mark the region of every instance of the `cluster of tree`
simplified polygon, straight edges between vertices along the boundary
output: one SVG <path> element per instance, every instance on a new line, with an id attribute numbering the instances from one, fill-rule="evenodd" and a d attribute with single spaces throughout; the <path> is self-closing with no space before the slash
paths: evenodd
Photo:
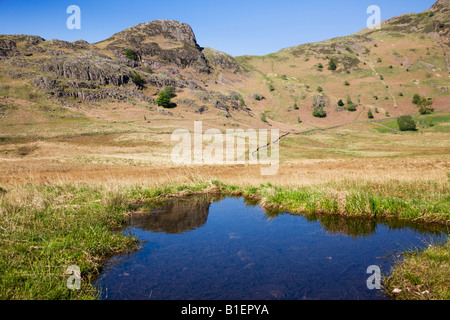
<path id="1" fill-rule="evenodd" d="M 357 110 L 357 106 L 353 103 L 350 96 L 348 96 L 347 99 L 347 110 L 353 112 Z M 338 106 L 340 107 L 344 107 L 345 105 L 345 104 L 341 98 L 338 102 Z"/>
<path id="2" fill-rule="evenodd" d="M 413 97 L 412 103 L 418 107 L 419 109 L 419 113 L 422 114 L 431 114 L 434 110 L 434 108 L 432 106 L 433 102 L 432 98 L 427 97 L 423 97 L 418 94 L 415 94 Z"/>
<path id="3" fill-rule="evenodd" d="M 324 106 L 321 104 L 315 106 L 314 107 L 312 115 L 315 117 L 320 118 L 325 118 L 327 115 L 326 111 L 324 110 Z"/>
<path id="4" fill-rule="evenodd" d="M 337 68 L 337 66 L 333 59 L 330 59 L 329 63 L 328 64 L 328 70 L 335 71 Z M 322 63 L 318 63 L 317 68 L 318 71 L 322 71 L 324 67 Z"/>

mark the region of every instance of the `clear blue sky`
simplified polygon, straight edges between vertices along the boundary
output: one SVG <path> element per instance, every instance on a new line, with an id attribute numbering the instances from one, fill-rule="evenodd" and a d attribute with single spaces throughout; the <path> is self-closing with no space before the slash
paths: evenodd
<path id="1" fill-rule="evenodd" d="M 57 39 L 71 41 L 83 39 L 91 43 L 101 41 L 126 28 L 141 23 L 159 19 L 177 20 L 190 24 L 194 31 L 200 46 L 215 48 L 235 56 L 247 54 L 260 55 L 276 52 L 284 48 L 310 42 L 315 42 L 354 33 L 366 27 L 366 22 L 369 16 L 366 12 L 369 5 L 378 5 L 381 9 L 382 21 L 401 14 L 422 12 L 432 6 L 435 0 L 289 0 L 234 0 L 228 1 L 206 0 L 134 0 L 129 1 L 97 0 L 0 0 L 0 34 L 29 34 L 38 35 L 46 39 Z M 81 30 L 69 30 L 66 26 L 66 22 L 70 15 L 66 12 L 68 5 L 78 5 L 81 10 Z"/>

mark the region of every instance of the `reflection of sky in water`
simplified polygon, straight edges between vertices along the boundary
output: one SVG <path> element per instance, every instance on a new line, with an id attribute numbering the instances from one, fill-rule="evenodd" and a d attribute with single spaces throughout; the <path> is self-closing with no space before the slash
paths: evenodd
<path id="1" fill-rule="evenodd" d="M 182 206 L 168 208 L 170 213 L 164 216 L 164 211 L 152 214 L 157 216 L 137 219 L 127 231 L 145 242 L 141 250 L 127 257 L 115 257 L 98 281 L 104 299 L 208 300 L 319 299 L 380 299 L 380 291 L 367 289 L 366 280 L 371 275 L 365 272 L 370 265 L 380 265 L 383 275 L 390 271 L 392 254 L 427 246 L 435 237 L 407 228 L 394 228 L 360 219 L 350 222 L 342 219 L 323 221 L 308 220 L 301 216 L 281 215 L 270 220 L 260 207 L 245 206 L 243 199 L 228 198 L 211 204 L 207 215 L 208 204 L 198 202 L 194 205 L 200 218 L 195 217 L 195 210 L 185 213 Z M 370 230 L 359 236 L 353 235 L 355 226 Z M 171 234 L 163 233 L 164 228 L 175 231 Z M 143 231 L 138 224 L 145 225 Z M 329 232 L 321 226 L 326 225 Z M 194 228 L 193 223 L 199 224 Z"/>

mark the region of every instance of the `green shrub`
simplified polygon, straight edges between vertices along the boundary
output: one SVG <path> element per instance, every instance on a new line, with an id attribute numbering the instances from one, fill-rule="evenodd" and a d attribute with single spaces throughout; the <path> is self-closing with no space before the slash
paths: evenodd
<path id="1" fill-rule="evenodd" d="M 140 75 L 136 73 L 131 73 L 130 76 L 134 84 L 140 89 L 142 89 L 144 85 L 144 81 Z"/>
<path id="2" fill-rule="evenodd" d="M 406 115 L 407 116 L 402 116 L 397 119 L 397 122 L 400 130 L 403 131 L 415 131 L 416 129 L 416 122 L 413 118 L 412 116 Z"/>
<path id="3" fill-rule="evenodd" d="M 417 105 L 421 98 L 422 97 L 418 94 L 414 94 L 412 101 L 413 104 Z"/>
<path id="4" fill-rule="evenodd" d="M 368 118 L 370 119 L 374 119 L 374 116 L 371 109 L 369 109 L 368 114 Z"/>
<path id="5" fill-rule="evenodd" d="M 357 106 L 355 104 L 352 103 L 348 104 L 347 109 L 347 110 L 351 112 L 355 112 L 357 110 Z"/>
<path id="6" fill-rule="evenodd" d="M 128 48 L 124 50 L 124 54 L 128 59 L 136 61 L 138 58 L 137 52 L 132 49 L 130 49 Z"/>
<path id="7" fill-rule="evenodd" d="M 337 67 L 334 61 L 334 60 L 331 59 L 329 62 L 328 66 L 328 70 L 332 70 L 333 71 L 337 69 Z"/>
<path id="8" fill-rule="evenodd" d="M 338 101 L 338 106 L 343 107 L 345 105 L 343 101 L 342 100 L 342 99 Z"/>
<path id="9" fill-rule="evenodd" d="M 161 93 L 160 91 L 158 98 L 156 99 L 156 103 L 160 106 L 165 107 L 163 108 L 168 108 L 171 104 L 171 97 L 167 92 L 163 91 Z"/>
<path id="10" fill-rule="evenodd" d="M 424 115 L 425 114 L 431 114 L 433 111 L 434 113 L 434 108 L 432 106 L 433 102 L 432 98 L 427 97 L 423 97 L 417 94 L 416 93 L 413 97 L 412 103 L 416 105 L 419 109 L 419 113 Z"/>
<path id="11" fill-rule="evenodd" d="M 320 85 L 317 89 L 318 92 L 323 92 L 323 89 Z"/>
<path id="12" fill-rule="evenodd" d="M 261 115 L 261 120 L 262 122 L 267 123 L 267 116 L 265 112 L 262 112 Z"/>
<path id="13" fill-rule="evenodd" d="M 324 118 L 328 115 L 321 104 L 319 106 L 315 106 L 312 115 L 315 117 L 320 118 Z"/>

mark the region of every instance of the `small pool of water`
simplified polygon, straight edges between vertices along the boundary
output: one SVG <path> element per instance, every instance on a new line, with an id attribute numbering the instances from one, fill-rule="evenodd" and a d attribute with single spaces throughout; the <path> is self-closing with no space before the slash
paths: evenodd
<path id="1" fill-rule="evenodd" d="M 226 198 L 213 201 L 202 196 L 193 199 L 171 201 L 148 213 L 134 217 L 125 232 L 136 237 L 143 242 L 140 250 L 130 255 L 115 256 L 101 274 L 95 284 L 100 290 L 102 299 L 125 300 L 245 300 L 353 299 L 385 299 L 381 290 L 369 290 L 366 281 L 372 275 L 366 273 L 369 266 L 374 265 L 379 266 L 383 276 L 389 273 L 395 259 L 403 252 L 413 249 L 422 249 L 433 243 L 447 240 L 445 230 L 424 229 L 421 225 L 356 218 L 347 219 L 337 216 L 306 217 L 288 214 L 268 215 L 261 207 L 246 204 L 243 198 Z"/>

